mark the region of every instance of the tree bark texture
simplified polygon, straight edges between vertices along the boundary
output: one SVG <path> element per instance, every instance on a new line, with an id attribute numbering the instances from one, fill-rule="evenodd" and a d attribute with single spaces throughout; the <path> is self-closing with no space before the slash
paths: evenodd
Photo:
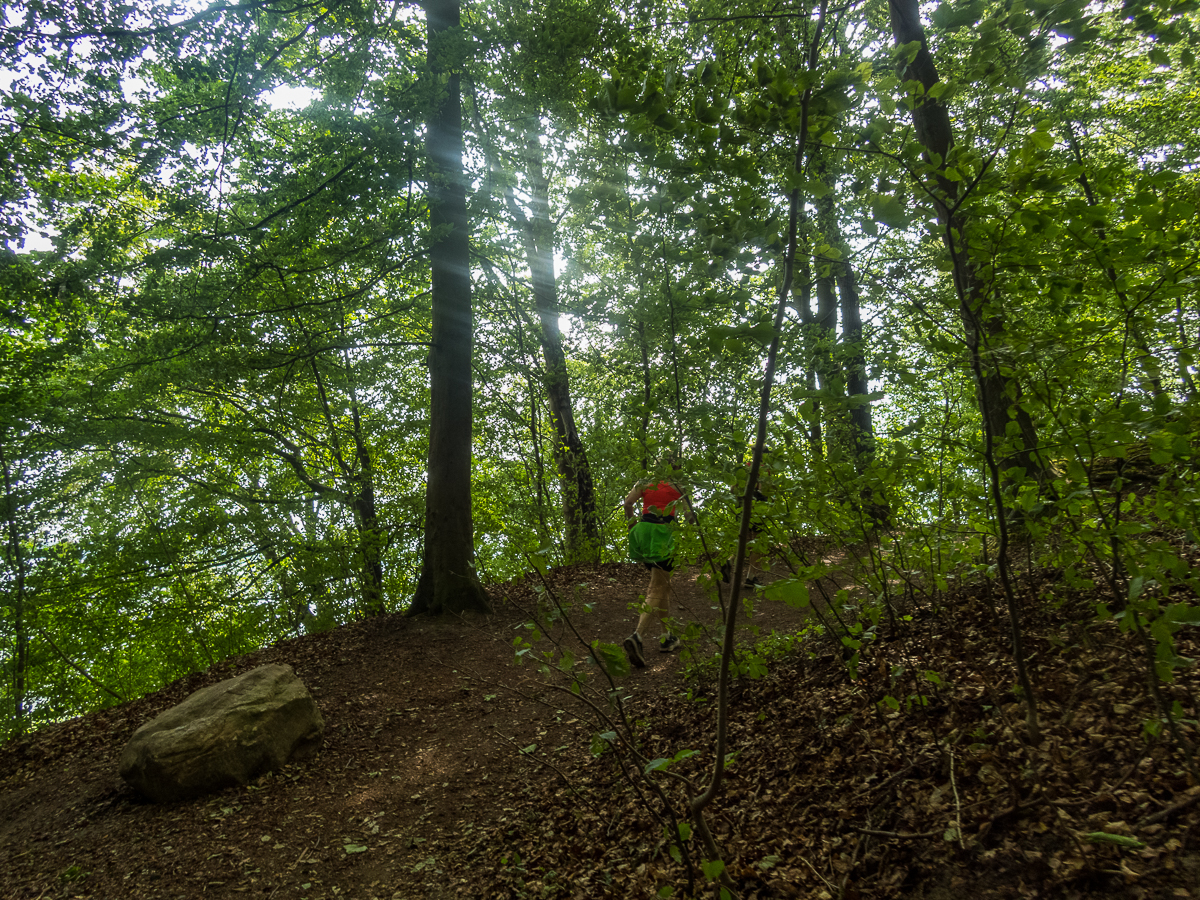
<path id="1" fill-rule="evenodd" d="M 6 525 L 6 561 L 12 573 L 14 589 L 12 595 L 15 647 L 12 676 L 14 733 L 19 734 L 24 733 L 27 714 L 25 703 L 29 661 L 29 632 L 27 620 L 25 575 L 25 563 L 20 538 L 14 482 L 8 458 L 0 449 L 0 465 L 3 471 L 4 501 Z"/>
<path id="2" fill-rule="evenodd" d="M 864 348 L 864 341 L 857 281 L 852 267 L 848 260 L 844 259 L 838 263 L 839 270 L 837 278 L 842 315 L 842 339 L 847 351 L 844 364 L 847 392 L 850 396 L 868 395 L 869 391 Z M 861 472 L 874 456 L 874 440 L 871 402 L 867 400 L 851 406 L 849 413 L 857 469 Z"/>
<path id="3" fill-rule="evenodd" d="M 799 276 L 794 279 L 792 289 L 793 301 L 800 314 L 803 336 L 805 384 L 809 391 L 815 392 L 817 388 L 817 368 L 815 328 L 815 320 L 811 304 L 813 281 L 810 259 L 808 253 L 798 254 L 794 264 L 799 270 Z M 814 459 L 824 457 L 823 434 L 820 416 L 820 401 L 812 398 L 813 412 L 809 419 L 808 440 Z M 799 212 L 798 230 L 807 236 L 809 230 L 806 216 L 802 208 Z"/>
<path id="4" fill-rule="evenodd" d="M 368 615 L 380 615 L 385 612 L 384 579 L 382 559 L 385 536 L 378 519 L 375 496 L 373 461 L 362 430 L 361 419 L 358 405 L 356 400 L 352 408 L 355 444 L 358 461 L 358 488 L 353 500 L 353 504 L 359 539 L 363 606 Z"/>
<path id="5" fill-rule="evenodd" d="M 530 478 L 536 486 L 536 508 L 541 528 L 539 535 L 546 535 L 551 532 L 545 514 L 548 493 L 545 481 L 545 470 L 541 450 L 541 432 L 538 421 L 539 395 L 534 386 L 534 382 L 530 380 L 528 384 L 529 390 L 530 427 L 531 445 L 533 449 L 533 465 L 530 471 Z"/>
<path id="6" fill-rule="evenodd" d="M 543 353 L 545 389 L 555 432 L 554 453 L 560 479 L 565 527 L 566 556 L 568 562 L 598 561 L 600 548 L 594 487 L 585 449 L 575 423 L 567 368 L 559 324 L 559 308 L 553 258 L 553 227 L 549 212 L 549 184 L 544 172 L 543 151 L 538 134 L 531 131 L 526 140 L 526 164 L 531 192 L 531 217 L 519 216 L 532 283 L 534 299 L 540 322 L 540 340 Z M 514 212 L 520 213 L 514 202 Z"/>
<path id="7" fill-rule="evenodd" d="M 430 114 L 426 139 L 429 173 L 428 199 L 430 211 L 432 290 L 432 344 L 429 358 L 431 396 L 428 475 L 422 569 L 409 614 L 439 614 L 490 610 L 490 603 L 475 571 L 471 498 L 473 317 L 471 299 L 468 223 L 462 161 L 463 149 L 459 72 L 447 71 L 441 60 L 447 32 L 460 24 L 459 0 L 425 0 L 429 39 L 428 60 L 433 76 L 448 75 L 444 90 Z"/>
<path id="8" fill-rule="evenodd" d="M 841 339 L 835 359 L 840 386 L 848 396 L 869 394 L 865 365 L 860 302 L 857 281 L 850 260 L 851 250 L 843 235 L 834 201 L 837 184 L 824 155 L 817 155 L 813 164 L 827 188 L 826 196 L 818 200 L 819 227 L 826 244 L 837 251 L 839 258 L 828 261 L 828 275 L 823 274 L 822 281 L 829 282 L 821 299 L 823 304 L 832 304 L 833 284 L 837 290 L 837 306 L 841 311 Z M 849 444 L 854 456 L 856 470 L 861 473 L 873 455 L 874 441 L 871 409 L 869 401 L 850 406 L 848 413 Z M 819 310 L 819 318 L 832 337 L 837 324 L 837 308 Z"/>
<path id="9" fill-rule="evenodd" d="M 649 426 L 651 415 L 652 381 L 648 349 L 648 342 L 646 322 L 638 320 L 634 326 L 639 339 L 639 346 L 643 379 L 642 415 L 639 433 L 643 448 L 642 467 L 643 471 L 649 471 L 650 466 L 649 453 Z"/>
<path id="10" fill-rule="evenodd" d="M 328 495 L 337 497 L 352 510 L 358 540 L 358 573 L 363 612 L 367 615 L 380 615 L 386 611 L 383 582 L 382 550 L 386 538 L 379 524 L 375 502 L 373 462 L 362 424 L 359 404 L 351 366 L 348 359 L 343 358 L 343 367 L 350 401 L 354 455 L 350 460 L 344 454 L 337 421 L 326 387 L 326 381 L 315 356 L 309 360 L 329 431 L 329 441 L 341 473 L 345 490 L 329 490 Z"/>
<path id="11" fill-rule="evenodd" d="M 837 285 L 838 261 L 825 257 L 817 257 L 814 252 L 813 264 L 816 279 L 817 311 L 813 327 L 816 369 L 821 390 L 833 398 L 844 398 L 846 394 L 846 380 L 837 346 L 838 304 Z M 822 242 L 831 247 L 837 247 L 840 235 L 836 220 L 834 184 L 827 168 L 818 154 L 812 161 L 813 167 L 829 189 L 824 196 L 816 199 L 817 213 L 817 230 Z M 850 443 L 847 424 L 844 414 L 844 402 L 832 399 L 825 404 L 826 415 L 825 431 L 826 453 L 831 458 L 835 458 L 841 449 L 849 449 Z"/>
<path id="12" fill-rule="evenodd" d="M 938 192 L 934 192 L 934 204 L 951 259 L 964 334 L 975 372 L 981 413 L 997 442 L 1006 438 L 1010 421 L 1017 422 L 1022 444 L 1003 461 L 1002 468 L 1023 467 L 1030 475 L 1040 475 L 1042 468 L 1037 456 L 1037 435 L 1032 420 L 1021 404 L 1022 389 L 1016 379 L 1002 373 L 994 354 L 1007 344 L 1005 320 L 1000 312 L 988 309 L 989 289 L 979 278 L 969 253 L 968 220 L 957 208 L 958 184 L 943 175 L 953 143 L 953 131 L 947 107 L 938 99 L 925 94 L 913 105 L 912 116 L 915 134 L 938 170 Z M 920 19 L 918 0 L 889 0 L 890 21 L 897 46 L 919 41 L 920 47 L 912 62 L 903 67 L 903 79 L 919 81 L 927 91 L 940 80 Z"/>

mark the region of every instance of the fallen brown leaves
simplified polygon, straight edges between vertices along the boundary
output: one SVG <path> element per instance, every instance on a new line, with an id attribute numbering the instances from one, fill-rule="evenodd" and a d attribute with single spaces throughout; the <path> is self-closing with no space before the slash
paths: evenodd
<path id="1" fill-rule="evenodd" d="M 1190 784 L 1180 751 L 1165 739 L 1147 742 L 1141 724 L 1156 714 L 1135 642 L 1109 624 L 1091 622 L 1084 607 L 1034 610 L 1029 615 L 1043 728 L 1040 744 L 1027 744 L 1004 622 L 995 620 L 984 602 L 968 594 L 935 612 L 923 611 L 897 635 L 872 645 L 853 681 L 830 645 L 813 644 L 806 655 L 775 666 L 767 678 L 737 685 L 731 731 L 737 758 L 712 826 L 742 897 L 1164 897 L 1198 897 L 1194 840 L 1200 787 Z M 493 867 L 482 896 L 649 896 L 664 888 L 686 888 L 686 868 L 671 860 L 659 809 L 637 801 L 609 755 L 596 760 L 577 752 L 563 771 L 601 814 L 561 805 L 561 786 L 546 782 L 543 794 L 525 801 L 537 815 L 483 835 L 478 847 L 492 846 Z M 701 780 L 709 763 L 711 715 L 705 694 L 693 691 L 693 700 L 677 694 L 632 707 L 646 757 L 668 756 L 685 747 L 702 751 L 679 770 Z M 1189 672 L 1166 691 L 1192 715 L 1195 675 Z M 681 813 L 687 800 L 673 783 L 664 787 Z M 1186 737 L 1195 740 L 1195 723 L 1184 725 Z"/>
<path id="2" fill-rule="evenodd" d="M 390 617 L 292 641 L 179 682 L 154 696 L 70 722 L 0 747 L 0 896 L 7 898 L 233 897 L 310 898 L 567 898 L 683 896 L 689 884 L 687 867 L 672 859 L 661 800 L 636 793 L 611 752 L 592 758 L 589 712 L 539 682 L 532 668 L 511 666 L 512 640 L 524 619 L 515 606 L 491 618 L 427 623 Z M 708 820 L 742 898 L 1143 898 L 1200 897 L 1200 856 L 1196 851 L 1200 788 L 1189 783 L 1179 750 L 1165 738 L 1146 742 L 1141 723 L 1156 715 L 1134 638 L 1094 618 L 1083 600 L 1027 609 L 1026 621 L 1042 713 L 1043 740 L 1027 745 L 1004 621 L 995 618 L 986 599 L 964 590 L 937 610 L 912 608 L 912 620 L 868 646 L 853 680 L 833 643 L 818 639 L 793 658 L 772 663 L 768 677 L 735 684 L 731 724 L 732 770 Z M 329 727 L 321 760 L 194 803 L 155 807 L 139 803 L 115 778 L 115 757 L 137 724 L 204 684 L 268 661 L 289 662 L 316 693 Z M 651 668 L 619 683 L 641 750 L 651 760 L 691 748 L 699 753 L 671 768 L 701 785 L 712 761 L 712 686 L 682 681 L 677 657 L 654 654 Z M 578 621 L 588 637 L 625 635 L 644 574 L 630 565 L 555 572 L 554 588 L 595 606 Z M 676 576 L 680 614 L 711 624 L 711 601 L 692 581 Z M 1184 670 L 1167 692 L 1194 719 L 1195 672 Z M 682 785 L 661 773 L 656 777 L 677 816 L 687 807 Z M 754 624 L 788 626 L 782 609 L 761 603 Z M 505 588 L 518 604 L 535 599 L 529 584 Z M 697 864 L 700 844 L 692 837 L 686 849 Z M 697 870 L 696 889 L 714 896 Z"/>

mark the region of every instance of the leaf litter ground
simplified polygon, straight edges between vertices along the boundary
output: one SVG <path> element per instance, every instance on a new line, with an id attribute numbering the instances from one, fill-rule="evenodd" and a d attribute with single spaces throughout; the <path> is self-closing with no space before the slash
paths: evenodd
<path id="1" fill-rule="evenodd" d="M 513 665 L 514 644 L 543 595 L 532 580 L 497 587 L 495 615 L 460 620 L 386 617 L 287 641 L 180 680 L 149 697 L 41 730 L 0 747 L 0 898 L 284 898 L 635 897 L 715 895 L 697 869 L 693 883 L 664 838 L 662 804 L 624 776 L 616 754 L 590 752 L 598 727 L 585 706 L 528 667 Z M 744 898 L 1200 897 L 1200 788 L 1191 783 L 1180 750 L 1165 739 L 1146 741 L 1142 723 L 1157 716 L 1135 640 L 1111 623 L 1096 623 L 1086 598 L 1025 612 L 1044 729 L 1038 746 L 1026 744 L 1005 622 L 982 590 L 963 589 L 936 609 L 912 606 L 909 620 L 867 647 L 853 680 L 835 643 L 813 636 L 795 654 L 771 662 L 768 676 L 734 683 L 729 781 L 709 814 L 730 875 Z M 326 719 L 326 740 L 319 758 L 203 799 L 158 807 L 141 801 L 117 778 L 116 758 L 136 727 L 200 687 L 268 662 L 290 663 L 314 694 Z M 647 651 L 649 667 L 619 680 L 620 692 L 646 758 L 698 751 L 675 768 L 701 785 L 711 761 L 715 688 L 704 674 L 685 680 L 683 656 Z M 632 629 L 631 603 L 645 587 L 644 569 L 614 564 L 552 572 L 548 586 L 571 603 L 571 620 L 584 638 L 619 642 Z M 714 632 L 720 612 L 693 570 L 676 574 L 674 614 Z M 752 619 L 739 615 L 746 640 L 803 626 L 804 614 L 777 603 L 759 602 Z M 1164 689 L 1194 719 L 1195 675 Z M 664 794 L 678 813 L 685 805 L 677 780 L 663 779 Z M 703 636 L 691 645 L 706 656 L 713 646 Z M 551 632 L 565 643 L 570 635 L 560 622 Z M 1182 732 L 1194 742 L 1196 724 L 1186 721 Z"/>

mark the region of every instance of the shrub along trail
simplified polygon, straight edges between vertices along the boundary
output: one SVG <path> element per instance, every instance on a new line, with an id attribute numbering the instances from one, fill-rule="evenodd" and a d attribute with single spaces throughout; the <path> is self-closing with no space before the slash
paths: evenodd
<path id="1" fill-rule="evenodd" d="M 265 897 L 277 898 L 632 897 L 715 895 L 705 881 L 697 839 L 685 843 L 695 867 L 679 862 L 662 824 L 686 808 L 680 779 L 654 773 L 663 797 L 611 750 L 593 756 L 595 725 L 587 708 L 529 666 L 512 665 L 514 644 L 542 592 L 525 582 L 498 587 L 494 616 L 440 621 L 386 617 L 275 645 L 173 684 L 154 695 L 44 730 L 0 747 L 0 898 Z M 813 636 L 791 657 L 768 660 L 769 674 L 733 686 L 730 779 L 709 814 L 729 875 L 743 898 L 794 897 L 1200 897 L 1199 800 L 1180 750 L 1165 736 L 1147 741 L 1143 724 L 1158 717 L 1135 636 L 1094 620 L 1093 597 L 1026 610 L 1025 623 L 1041 710 L 1042 741 L 1026 744 L 1005 619 L 967 585 L 939 605 L 906 610 L 913 618 L 865 647 L 853 679 L 834 641 Z M 140 801 L 117 779 L 116 759 L 135 727 L 199 687 L 267 662 L 289 663 L 312 690 L 327 721 L 326 743 L 318 759 L 201 800 L 158 807 Z M 713 688 L 704 675 L 684 679 L 685 658 L 648 651 L 650 667 L 617 681 L 640 749 L 650 759 L 697 751 L 670 769 L 703 785 L 712 750 Z M 631 565 L 556 570 L 548 581 L 584 638 L 618 642 L 631 628 L 630 603 L 644 587 L 644 572 Z M 676 575 L 678 616 L 710 627 L 716 621 L 713 599 L 691 572 Z M 1196 674 L 1190 669 L 1163 691 L 1184 710 L 1183 736 L 1194 742 Z M 795 629 L 804 617 L 780 604 L 760 602 L 746 629 Z"/>

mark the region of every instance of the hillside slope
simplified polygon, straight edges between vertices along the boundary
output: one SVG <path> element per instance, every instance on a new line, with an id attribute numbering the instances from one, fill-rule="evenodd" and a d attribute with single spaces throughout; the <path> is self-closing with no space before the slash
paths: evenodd
<path id="1" fill-rule="evenodd" d="M 656 775 L 662 796 L 640 777 L 642 766 L 611 751 L 591 755 L 596 726 L 585 706 L 511 657 L 536 596 L 531 583 L 501 588 L 496 615 L 459 621 L 382 618 L 276 645 L 178 682 L 149 697 L 50 728 L 0 747 L 0 898 L 273 897 L 285 898 L 618 897 L 685 896 L 703 886 L 701 869 L 674 862 L 662 824 L 684 808 L 682 780 Z M 868 647 L 853 681 L 831 640 L 811 638 L 800 653 L 772 663 L 768 676 L 735 684 L 731 776 L 710 817 L 730 873 L 743 897 L 1200 897 L 1200 858 L 1196 852 L 1200 789 L 1190 783 L 1180 752 L 1165 740 L 1145 742 L 1141 723 L 1155 714 L 1134 642 L 1111 624 L 1091 625 L 1090 606 L 1031 611 L 1026 624 L 1034 650 L 1044 732 L 1038 747 L 1025 744 L 1003 623 L 983 598 L 964 594 L 941 610 L 914 609 L 912 621 Z M 159 807 L 140 802 L 116 777 L 116 757 L 137 726 L 199 687 L 266 662 L 290 663 L 314 693 L 327 722 L 326 745 L 317 760 L 202 800 Z M 640 750 L 648 759 L 698 751 L 671 770 L 702 786 L 714 715 L 706 681 L 683 679 L 681 656 L 651 653 L 650 668 L 619 679 L 620 692 Z M 556 571 L 551 587 L 575 603 L 572 622 L 583 637 L 619 641 L 630 629 L 629 604 L 645 584 L 643 572 L 631 565 Z M 676 576 L 677 615 L 710 627 L 718 614 L 691 572 Z M 762 602 L 745 627 L 794 629 L 802 618 L 787 607 Z M 1168 688 L 1192 718 L 1196 677 Z"/>

